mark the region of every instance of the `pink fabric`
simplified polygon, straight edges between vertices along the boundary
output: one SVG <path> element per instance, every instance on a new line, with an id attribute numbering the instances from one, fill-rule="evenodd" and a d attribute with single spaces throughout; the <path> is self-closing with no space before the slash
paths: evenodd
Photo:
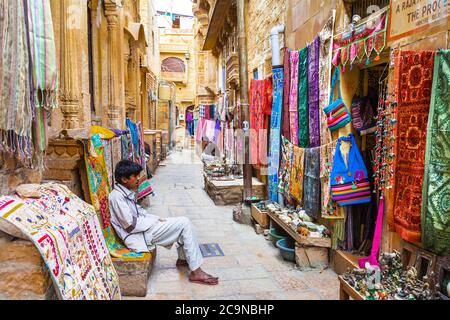
<path id="1" fill-rule="evenodd" d="M 298 144 L 298 82 L 299 60 L 299 51 L 295 50 L 290 52 L 290 77 L 291 81 L 290 84 L 289 103 L 290 133 L 291 141 L 296 147 Z"/>
<path id="2" fill-rule="evenodd" d="M 376 224 L 374 234 L 374 240 L 373 238 L 371 253 L 369 257 L 362 258 L 358 260 L 358 261 L 360 268 L 364 268 L 367 261 L 368 262 L 374 266 L 379 266 L 377 257 L 379 249 L 381 239 L 383 219 L 384 209 L 384 199 L 383 195 L 380 199 L 379 207 Z"/>
<path id="3" fill-rule="evenodd" d="M 201 142 L 202 141 L 204 129 L 205 123 L 206 120 L 203 118 L 199 118 L 198 121 L 196 131 L 196 140 L 197 142 Z"/>

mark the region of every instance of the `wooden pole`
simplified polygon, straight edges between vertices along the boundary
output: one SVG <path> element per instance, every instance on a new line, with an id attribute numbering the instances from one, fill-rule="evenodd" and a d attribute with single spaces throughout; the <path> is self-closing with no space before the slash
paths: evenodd
<path id="1" fill-rule="evenodd" d="M 245 30 L 245 0 L 237 0 L 237 13 L 238 35 L 239 65 L 240 91 L 240 97 L 242 117 L 242 124 L 241 128 L 243 128 L 245 135 L 245 142 L 244 146 L 245 154 L 245 161 L 243 166 L 244 182 L 244 199 L 252 196 L 252 167 L 250 163 L 249 142 L 250 116 L 249 112 L 248 91 L 248 71 L 247 44 Z"/>

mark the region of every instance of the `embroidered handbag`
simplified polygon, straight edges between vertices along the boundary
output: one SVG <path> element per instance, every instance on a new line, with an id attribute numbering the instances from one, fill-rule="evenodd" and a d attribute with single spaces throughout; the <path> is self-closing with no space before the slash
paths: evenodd
<path id="1" fill-rule="evenodd" d="M 344 206 L 363 203 L 367 203 L 371 201 L 371 194 L 370 185 L 366 168 L 360 153 L 353 134 L 339 138 L 336 148 L 330 182 L 332 198 L 339 206 Z M 347 141 L 351 143 L 348 158 L 348 167 L 346 166 L 340 149 L 342 141 Z"/>
<path id="2" fill-rule="evenodd" d="M 341 97 L 340 85 L 338 85 L 339 98 L 333 102 L 334 92 L 336 84 L 339 80 L 340 75 L 339 68 L 337 68 L 333 76 L 331 89 L 330 102 L 328 106 L 324 108 L 324 111 L 327 116 L 327 125 L 332 132 L 341 128 L 351 122 L 351 116 L 344 102 Z"/>
<path id="3" fill-rule="evenodd" d="M 372 101 L 376 101 L 376 93 L 369 86 L 369 91 L 367 96 L 363 97 L 364 70 L 362 71 L 360 77 L 359 94 L 355 94 L 352 101 L 351 111 L 352 121 L 353 127 L 358 131 L 364 130 L 370 128 L 375 125 L 375 121 Z"/>

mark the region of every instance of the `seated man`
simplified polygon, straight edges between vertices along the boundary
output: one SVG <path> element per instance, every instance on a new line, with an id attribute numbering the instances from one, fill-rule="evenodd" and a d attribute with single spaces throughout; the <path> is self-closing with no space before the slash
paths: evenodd
<path id="1" fill-rule="evenodd" d="M 176 263 L 177 267 L 184 266 L 188 266 L 191 271 L 189 275 L 189 281 L 209 285 L 218 285 L 218 278 L 205 273 L 201 268 L 203 258 L 191 223 L 189 219 L 185 217 L 172 217 L 165 219 L 159 218 L 158 216 L 150 214 L 136 202 L 136 192 L 140 183 L 139 177 L 142 171 L 142 167 L 140 165 L 128 160 L 123 160 L 116 165 L 115 172 L 115 176 L 116 184 L 113 191 L 109 194 L 109 203 L 111 215 L 111 222 L 118 235 L 124 242 L 127 247 L 138 252 L 147 252 L 156 245 L 166 246 L 170 248 L 176 241 L 178 245 L 178 254 L 179 258 Z"/>

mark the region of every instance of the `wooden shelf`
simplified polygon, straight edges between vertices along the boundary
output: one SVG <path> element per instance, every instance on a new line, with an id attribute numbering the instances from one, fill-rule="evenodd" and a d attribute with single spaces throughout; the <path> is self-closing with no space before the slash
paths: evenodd
<path id="1" fill-rule="evenodd" d="M 322 247 L 331 248 L 331 238 L 327 238 L 319 237 L 321 238 L 313 237 L 306 237 L 302 236 L 285 223 L 275 214 L 270 211 L 267 211 L 267 215 L 279 226 L 287 232 L 297 243 L 302 245 L 309 246 Z"/>
<path id="2" fill-rule="evenodd" d="M 338 276 L 338 278 L 340 282 L 340 300 L 349 300 L 350 297 L 355 300 L 365 300 L 365 298 L 357 291 L 350 285 L 344 280 L 342 276 Z"/>

